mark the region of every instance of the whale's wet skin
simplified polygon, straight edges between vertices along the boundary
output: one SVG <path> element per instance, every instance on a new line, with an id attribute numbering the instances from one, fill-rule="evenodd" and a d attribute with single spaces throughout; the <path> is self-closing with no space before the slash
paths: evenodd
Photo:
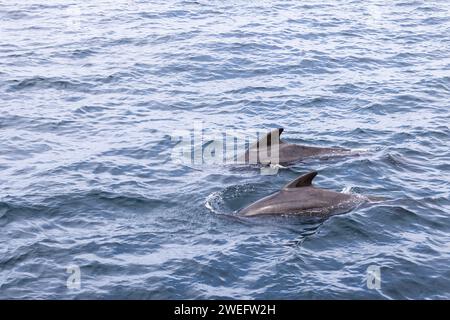
<path id="1" fill-rule="evenodd" d="M 0 12 L 0 298 L 265 298 L 450 298 L 450 153 L 449 149 L 450 53 L 450 17 L 448 1 L 309 1 L 111 1 L 73 1 L 2 1 Z M 286 143 L 321 148 L 367 149 L 357 156 L 302 159 L 268 177 L 255 169 L 236 170 L 221 164 L 190 165 L 173 161 L 176 130 L 190 130 L 197 121 L 213 132 L 285 129 L 282 138 Z M 288 182 L 313 169 L 321 173 L 313 180 L 316 188 L 352 195 L 384 197 L 388 200 L 357 206 L 347 213 L 324 218 L 267 215 L 248 217 L 237 214 L 240 209 L 280 190 Z M 367 288 L 367 270 L 370 266 L 381 267 L 381 289 Z M 80 289 L 66 287 L 71 265 L 79 267 L 81 278 Z"/>
<path id="2" fill-rule="evenodd" d="M 239 211 L 239 214 L 246 216 L 275 215 L 287 215 L 310 216 L 324 217 L 349 211 L 358 204 L 369 199 L 364 197 L 345 193 L 341 193 L 318 188 L 312 185 L 312 181 L 318 172 L 312 172 L 301 176 L 285 186 L 279 191 L 271 195 L 265 197 L 253 203 Z"/>
<path id="3" fill-rule="evenodd" d="M 284 130 L 283 128 L 279 128 L 271 131 L 271 132 L 262 134 L 263 137 L 251 145 L 249 147 L 236 161 L 241 164 L 278 165 L 290 165 L 303 160 L 313 158 L 325 158 L 325 156 L 332 157 L 356 155 L 357 154 L 348 149 L 335 147 L 318 147 L 288 143 L 280 139 L 280 137 Z"/>

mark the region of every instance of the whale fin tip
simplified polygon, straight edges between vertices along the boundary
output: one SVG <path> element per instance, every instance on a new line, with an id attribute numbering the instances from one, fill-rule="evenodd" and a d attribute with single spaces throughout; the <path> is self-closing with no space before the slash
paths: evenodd
<path id="1" fill-rule="evenodd" d="M 317 171 L 312 171 L 297 178 L 291 182 L 286 185 L 283 189 L 295 188 L 311 186 L 312 182 L 312 181 L 318 173 Z"/>
<path id="2" fill-rule="evenodd" d="M 258 148 L 261 146 L 268 146 L 266 147 L 283 143 L 284 142 L 280 140 L 280 137 L 285 128 L 281 128 L 274 129 L 269 132 L 266 134 L 250 147 L 249 149 L 253 149 Z"/>

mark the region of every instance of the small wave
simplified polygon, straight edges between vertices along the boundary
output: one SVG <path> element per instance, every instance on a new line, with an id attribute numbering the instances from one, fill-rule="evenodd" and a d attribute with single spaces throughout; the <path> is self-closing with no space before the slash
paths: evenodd
<path id="1" fill-rule="evenodd" d="M 89 83 L 76 81 L 74 80 L 67 80 L 59 78 L 50 78 L 38 76 L 34 77 L 21 80 L 14 80 L 10 82 L 14 83 L 9 87 L 8 91 L 15 91 L 36 88 L 44 88 L 70 90 L 77 90 L 81 89 L 86 90 L 92 85 Z"/>
<path id="2" fill-rule="evenodd" d="M 90 56 L 95 55 L 97 52 L 93 50 L 89 49 L 76 49 L 71 53 L 71 57 L 73 58 L 80 59 Z"/>
<path id="3" fill-rule="evenodd" d="M 79 108 L 74 111 L 77 114 L 85 114 L 100 113 L 105 111 L 109 109 L 107 108 L 102 106 L 98 106 L 86 105 Z"/>

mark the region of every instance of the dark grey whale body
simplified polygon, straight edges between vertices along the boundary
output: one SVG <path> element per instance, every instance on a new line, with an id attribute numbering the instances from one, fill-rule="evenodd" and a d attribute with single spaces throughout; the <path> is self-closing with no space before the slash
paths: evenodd
<path id="1" fill-rule="evenodd" d="M 256 143 L 249 147 L 243 156 L 240 160 L 247 164 L 251 163 L 260 164 L 279 164 L 284 165 L 294 163 L 301 160 L 314 157 L 326 156 L 349 155 L 351 151 L 349 149 L 339 148 L 327 148 L 306 146 L 288 143 L 279 139 L 284 129 L 282 128 L 278 128 L 268 133 Z M 276 151 L 279 152 L 275 158 Z"/>
<path id="2" fill-rule="evenodd" d="M 271 215 L 283 215 L 291 214 L 307 216 L 326 216 L 334 214 L 348 212 L 358 204 L 367 200 L 365 197 L 322 189 L 312 186 L 312 180 L 318 173 L 314 171 L 299 177 L 283 187 L 280 191 L 259 200 L 239 211 L 240 215 L 248 216 Z"/>

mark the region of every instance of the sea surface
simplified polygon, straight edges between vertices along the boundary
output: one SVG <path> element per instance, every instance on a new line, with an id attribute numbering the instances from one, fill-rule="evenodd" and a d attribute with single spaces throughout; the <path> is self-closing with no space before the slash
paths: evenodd
<path id="1" fill-rule="evenodd" d="M 450 3 L 446 1 L 326 1 L 241 0 L 227 1 L 119 1 L 20 1 L 2 0 L 0 4 L 0 299 L 190 299 L 450 299 Z M 203 151 L 216 135 L 252 133 L 282 127 L 287 142 L 323 147 L 338 146 L 361 151 L 358 156 L 306 160 L 268 175 L 253 167 L 245 168 L 223 163 L 190 163 L 176 156 L 180 131 L 191 132 L 201 124 L 206 138 L 191 142 L 194 150 Z M 347 213 L 318 221 L 289 216 L 280 217 L 240 218 L 236 210 L 279 189 L 293 178 L 312 170 L 320 172 L 313 183 L 322 188 L 385 198 L 379 202 L 363 205 Z"/>

